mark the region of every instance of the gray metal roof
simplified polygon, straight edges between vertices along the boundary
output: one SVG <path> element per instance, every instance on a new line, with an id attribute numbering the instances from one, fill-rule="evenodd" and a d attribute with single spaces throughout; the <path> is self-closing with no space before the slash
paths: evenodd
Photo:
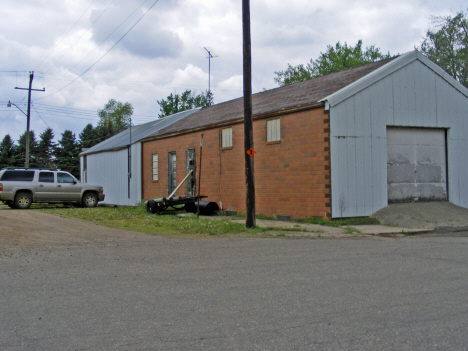
<path id="1" fill-rule="evenodd" d="M 196 108 L 190 110 L 184 111 L 156 120 L 143 124 L 131 127 L 131 140 L 132 144 L 136 143 L 148 136 L 160 130 L 165 128 L 174 123 L 200 110 L 200 108 Z M 88 149 L 80 154 L 80 156 L 101 152 L 121 149 L 127 147 L 130 142 L 130 128 L 117 134 Z"/>

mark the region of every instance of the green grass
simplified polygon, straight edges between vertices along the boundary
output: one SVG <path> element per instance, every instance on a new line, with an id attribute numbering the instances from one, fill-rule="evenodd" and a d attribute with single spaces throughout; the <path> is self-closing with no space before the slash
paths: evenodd
<path id="1" fill-rule="evenodd" d="M 347 234 L 360 233 L 362 232 L 357 229 L 357 228 L 350 226 L 346 226 L 342 229 L 344 229 L 344 233 Z"/>
<path id="2" fill-rule="evenodd" d="M 195 214 L 187 214 L 180 216 L 174 214 L 158 215 L 148 214 L 141 203 L 138 207 L 128 207 L 122 206 L 118 207 L 76 208 L 71 206 L 59 205 L 33 204 L 31 208 L 60 216 L 85 220 L 98 224 L 110 227 L 143 232 L 153 234 L 204 236 L 229 235 L 233 234 L 237 235 L 262 237 L 283 236 L 283 232 L 305 232 L 310 231 L 301 227 L 297 224 L 290 228 L 276 227 L 275 226 L 247 229 L 244 223 L 234 223 L 230 219 L 242 219 L 246 216 L 201 218 L 197 219 Z M 296 219 L 297 223 L 311 223 L 336 227 L 343 226 L 346 233 L 360 233 L 351 225 L 374 224 L 379 222 L 374 218 L 355 218 L 329 221 L 319 218 Z M 258 219 L 272 219 L 265 216 L 259 215 Z M 310 232 L 323 232 L 322 229 Z M 280 231 L 280 234 L 268 233 Z"/>
<path id="3" fill-rule="evenodd" d="M 381 224 L 376 218 L 367 217 L 359 218 L 351 218 L 335 220 L 326 220 L 322 218 L 310 217 L 311 218 L 299 219 L 293 220 L 300 223 L 307 223 L 323 225 L 328 226 L 337 227 L 353 225 L 366 225 Z"/>
<path id="4" fill-rule="evenodd" d="M 256 235 L 264 233 L 273 228 L 263 228 L 247 229 L 244 224 L 234 223 L 228 220 L 210 219 L 200 218 L 198 221 L 195 214 L 188 214 L 181 217 L 173 214 L 169 215 L 159 215 L 147 214 L 145 209 L 141 206 L 137 207 L 121 207 L 111 208 L 107 207 L 87 208 L 77 208 L 61 206 L 36 205 L 32 208 L 41 209 L 46 212 L 66 217 L 76 218 L 86 220 L 94 223 L 111 227 L 143 232 L 154 234 L 186 234 L 204 236 L 212 235 L 235 234 L 243 233 L 249 235 Z"/>

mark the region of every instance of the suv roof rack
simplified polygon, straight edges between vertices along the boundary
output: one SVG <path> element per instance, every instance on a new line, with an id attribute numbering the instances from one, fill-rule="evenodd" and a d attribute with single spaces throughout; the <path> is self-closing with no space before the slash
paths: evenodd
<path id="1" fill-rule="evenodd" d="M 60 171 L 60 169 L 42 168 L 36 168 L 28 167 L 30 168 L 22 167 L 5 167 L 1 169 L 4 170 L 2 169 L 9 170 L 39 170 L 56 171 Z"/>

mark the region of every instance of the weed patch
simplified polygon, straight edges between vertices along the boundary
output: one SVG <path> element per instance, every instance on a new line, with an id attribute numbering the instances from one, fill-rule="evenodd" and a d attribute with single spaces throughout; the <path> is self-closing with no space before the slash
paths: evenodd
<path id="1" fill-rule="evenodd" d="M 251 234 L 260 234 L 270 229 L 268 228 L 262 228 L 248 229 L 242 224 L 229 221 L 223 221 L 215 219 L 196 218 L 196 215 L 189 214 L 185 216 L 181 217 L 174 215 L 157 215 L 147 214 L 145 209 L 141 206 L 137 207 L 122 207 L 110 208 L 106 207 L 88 208 L 54 207 L 42 208 L 45 212 L 56 214 L 61 216 L 75 218 L 90 221 L 94 223 L 111 227 L 137 231 L 153 234 L 187 234 L 204 236 L 211 235 L 236 234 L 240 233 Z"/>
<path id="2" fill-rule="evenodd" d="M 352 218 L 333 220 L 326 220 L 322 218 L 314 217 L 310 217 L 303 219 L 295 219 L 294 221 L 301 223 L 308 223 L 336 227 L 355 225 L 371 225 L 380 224 L 379 219 L 369 217 L 357 218 Z"/>

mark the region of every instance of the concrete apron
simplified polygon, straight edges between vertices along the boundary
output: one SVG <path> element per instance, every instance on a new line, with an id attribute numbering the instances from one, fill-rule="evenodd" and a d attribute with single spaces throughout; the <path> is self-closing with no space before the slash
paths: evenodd
<path id="1" fill-rule="evenodd" d="M 390 226 L 417 229 L 433 230 L 439 228 L 464 229 L 468 229 L 468 209 L 460 207 L 446 201 L 438 202 L 426 202 L 404 203 L 398 203 L 392 204 L 378 211 L 371 216 L 378 219 L 381 224 Z"/>

